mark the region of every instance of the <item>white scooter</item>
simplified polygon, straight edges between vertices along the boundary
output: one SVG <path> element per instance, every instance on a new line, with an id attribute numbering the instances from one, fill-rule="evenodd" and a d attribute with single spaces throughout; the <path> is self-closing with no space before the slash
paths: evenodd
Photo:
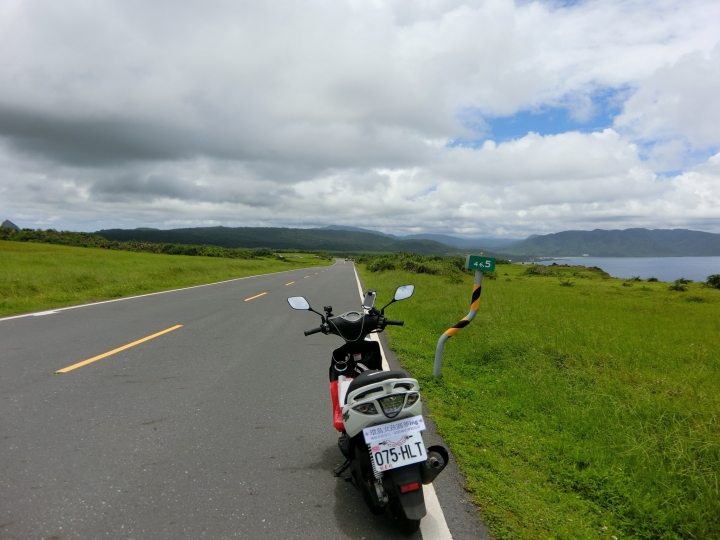
<path id="1" fill-rule="evenodd" d="M 292 297 L 287 300 L 293 309 L 311 311 L 321 316 L 321 326 L 305 332 L 306 336 L 320 332 L 339 336 L 345 340 L 345 344 L 333 352 L 330 369 L 330 388 L 333 406 L 334 427 L 342 433 L 337 444 L 347 461 L 333 471 L 337 477 L 349 468 L 351 476 L 347 478 L 362 492 L 365 501 L 373 514 L 380 515 L 390 511 L 396 519 L 399 530 L 410 535 L 419 528 L 420 521 L 426 514 L 422 485 L 431 483 L 445 467 L 448 461 L 448 451 L 440 445 L 425 449 L 421 433 L 425 428 L 418 382 L 401 371 L 383 371 L 380 344 L 367 338 L 369 334 L 382 332 L 388 325 L 403 326 L 403 322 L 384 318 L 385 309 L 392 303 L 409 298 L 414 292 L 414 285 L 404 285 L 397 289 L 392 301 L 379 311 L 373 306 L 377 292 L 373 289 L 368 291 L 362 304 L 362 312 L 351 311 L 340 315 L 332 315 L 332 306 L 326 306 L 324 315 L 312 309 L 305 297 Z"/>

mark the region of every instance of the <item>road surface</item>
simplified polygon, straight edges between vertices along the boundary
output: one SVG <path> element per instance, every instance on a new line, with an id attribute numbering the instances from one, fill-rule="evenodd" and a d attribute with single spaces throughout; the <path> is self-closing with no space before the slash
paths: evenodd
<path id="1" fill-rule="evenodd" d="M 341 344 L 340 338 L 318 334 L 305 338 L 301 332 L 319 324 L 316 315 L 291 310 L 285 297 L 303 294 L 317 310 L 330 303 L 337 314 L 360 307 L 354 265 L 340 261 L 336 265 L 247 278 L 216 284 L 57 311 L 43 315 L 0 319 L 0 538 L 36 539 L 95 538 L 151 539 L 204 538 L 333 538 L 372 539 L 399 538 L 391 518 L 371 516 L 358 492 L 349 484 L 333 477 L 330 470 L 342 461 L 331 420 L 327 373 L 330 351 Z M 485 538 L 486 532 L 460 485 L 462 480 L 453 465 L 434 483 L 453 539 Z M 115 350 L 121 350 L 61 374 L 55 372 Z M 437 440 L 430 428 L 426 444 Z"/>

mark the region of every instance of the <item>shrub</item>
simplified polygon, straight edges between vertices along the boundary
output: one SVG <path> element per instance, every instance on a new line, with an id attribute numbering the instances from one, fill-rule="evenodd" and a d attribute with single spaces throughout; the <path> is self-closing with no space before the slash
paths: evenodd
<path id="1" fill-rule="evenodd" d="M 542 265 L 534 265 L 527 268 L 524 273 L 527 275 L 531 275 L 550 276 L 557 275 L 557 272 L 549 267 Z"/>
<path id="2" fill-rule="evenodd" d="M 683 284 L 678 282 L 680 281 L 679 280 L 675 280 L 677 281 L 669 287 L 669 290 L 674 291 L 678 291 L 682 292 L 687 291 L 687 287 Z"/>
<path id="3" fill-rule="evenodd" d="M 256 257 L 274 257 L 274 252 L 266 248 L 260 248 L 252 251 L 253 256 Z"/>
<path id="4" fill-rule="evenodd" d="M 694 282 L 691 280 L 686 279 L 682 277 L 676 280 L 675 281 L 676 284 L 682 284 L 680 285 L 688 284 Z"/>
<path id="5" fill-rule="evenodd" d="M 569 279 L 563 279 L 559 277 L 558 278 L 560 287 L 561 286 L 571 287 L 574 283 Z"/>
<path id="6" fill-rule="evenodd" d="M 650 282 L 657 282 L 659 281 L 658 278 L 654 277 L 649 277 L 647 281 Z"/>
<path id="7" fill-rule="evenodd" d="M 452 257 L 430 256 L 408 253 L 400 253 L 396 254 L 374 255 L 364 255 L 357 258 L 357 262 L 365 264 L 370 272 L 374 272 L 392 270 L 402 270 L 413 273 L 435 275 L 451 276 L 461 274 L 465 271 L 465 261 L 458 257 Z M 461 277 L 450 277 L 451 281 L 457 281 Z"/>
<path id="8" fill-rule="evenodd" d="M 484 275 L 484 277 L 490 280 L 496 280 L 497 278 L 497 273 L 495 272 L 485 272 Z"/>
<path id="9" fill-rule="evenodd" d="M 639 282 L 643 280 L 639 277 L 641 276 L 634 276 L 630 278 L 630 281 L 634 281 Z"/>
<path id="10" fill-rule="evenodd" d="M 396 269 L 394 262 L 389 258 L 376 258 L 367 264 L 368 270 L 372 272 L 391 271 Z"/>
<path id="11" fill-rule="evenodd" d="M 454 273 L 447 276 L 446 281 L 451 284 L 458 284 L 462 283 L 462 274 L 458 273 Z"/>
<path id="12" fill-rule="evenodd" d="M 632 287 L 633 285 L 632 283 L 625 281 L 627 282 L 623 282 L 622 286 L 627 287 Z"/>
<path id="13" fill-rule="evenodd" d="M 720 274 L 715 274 L 707 277 L 706 285 L 713 288 L 720 289 Z"/>

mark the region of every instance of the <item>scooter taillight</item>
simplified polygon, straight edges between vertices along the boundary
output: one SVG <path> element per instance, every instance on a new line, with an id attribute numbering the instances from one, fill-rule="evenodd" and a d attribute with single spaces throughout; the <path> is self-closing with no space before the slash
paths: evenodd
<path id="1" fill-rule="evenodd" d="M 377 399 L 386 417 L 393 418 L 398 415 L 401 410 L 402 410 L 405 399 L 405 394 L 396 394 Z"/>
<path id="2" fill-rule="evenodd" d="M 418 482 L 414 482 L 414 483 L 402 486 L 400 486 L 400 492 L 404 494 L 410 492 L 415 491 L 420 489 L 420 486 Z"/>

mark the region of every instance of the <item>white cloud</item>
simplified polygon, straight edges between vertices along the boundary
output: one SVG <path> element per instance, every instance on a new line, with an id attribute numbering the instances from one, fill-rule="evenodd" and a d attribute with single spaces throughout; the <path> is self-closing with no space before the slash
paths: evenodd
<path id="1" fill-rule="evenodd" d="M 682 165 L 683 156 L 690 150 L 720 148 L 720 46 L 716 46 L 708 57 L 699 52 L 688 53 L 671 65 L 661 67 L 643 81 L 638 90 L 625 104 L 623 113 L 617 118 L 615 124 L 635 138 L 653 143 L 659 142 L 652 150 L 651 155 L 656 161 L 664 160 Z"/>
<path id="2" fill-rule="evenodd" d="M 62 3 L 38 0 L 0 4 L 0 160 L 0 215 L 30 226 L 95 227 L 223 223 L 230 225 L 318 225 L 347 220 L 364 227 L 520 234 L 610 223 L 664 227 L 694 219 L 705 228 L 720 231 L 717 211 L 687 185 L 716 194 L 717 173 L 692 169 L 691 152 L 718 144 L 718 56 L 720 5 L 713 0 L 596 0 L 561 9 L 544 2 L 482 1 L 322 1 L 277 3 L 216 1 L 208 3 L 68 0 Z M 593 93 L 610 88 L 627 100 L 613 130 L 545 136 L 531 133 L 516 140 L 474 148 L 445 148 L 446 141 L 478 135 L 463 123 L 472 115 L 482 130 L 482 115 L 502 115 L 545 106 L 564 106 L 580 121 L 594 114 Z M 679 163 L 688 171 L 671 181 L 653 172 L 673 168 Z"/>

